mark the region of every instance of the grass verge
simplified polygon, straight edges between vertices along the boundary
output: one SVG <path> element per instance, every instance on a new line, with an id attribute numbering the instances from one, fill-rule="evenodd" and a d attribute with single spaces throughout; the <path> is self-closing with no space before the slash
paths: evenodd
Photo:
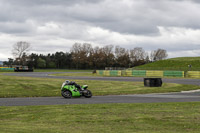
<path id="1" fill-rule="evenodd" d="M 91 72 L 79 72 L 75 73 L 63 73 L 51 74 L 49 75 L 56 76 L 81 76 L 94 77 L 103 77 L 103 76 L 95 74 L 94 74 Z"/>
<path id="2" fill-rule="evenodd" d="M 66 79 L 58 79 L 38 78 L 22 77 L 10 76 L 0 75 L 0 97 L 45 97 L 56 96 L 60 96 L 60 89 L 62 82 Z M 155 93 L 176 92 L 183 91 L 200 89 L 200 86 L 192 85 L 185 85 L 170 83 L 164 83 L 162 87 L 144 87 L 144 84 L 141 82 L 130 82 L 108 81 L 102 81 L 80 80 L 73 80 L 76 82 L 81 85 L 86 84 L 88 85 L 90 90 L 92 91 L 93 95 L 111 95 L 132 94 L 136 94 Z"/>
<path id="3" fill-rule="evenodd" d="M 145 133 L 170 133 L 174 132 L 179 133 L 199 133 L 200 129 L 200 102 L 192 102 L 190 103 L 159 103 L 137 104 L 101 104 L 79 105 L 68 105 L 38 106 L 4 107 L 0 107 L 0 128 L 2 133 L 19 133 L 34 132 L 41 133 L 45 132 L 52 133 L 83 133 L 105 132 L 122 133 L 134 132 Z"/>
<path id="4" fill-rule="evenodd" d="M 10 72 L 14 72 L 14 70 L 4 70 L 0 69 L 0 73 Z"/>
<path id="5" fill-rule="evenodd" d="M 34 72 L 91 72 L 92 74 L 92 70 L 78 70 L 64 69 L 34 69 Z"/>
<path id="6" fill-rule="evenodd" d="M 186 71 L 200 71 L 200 62 L 199 64 L 200 57 L 177 57 L 179 58 L 174 58 L 163 60 L 158 61 L 154 62 L 139 66 L 135 67 L 134 68 L 134 69 L 141 70 L 169 70 Z M 189 69 L 188 65 L 192 65 L 191 69 L 190 67 Z"/>

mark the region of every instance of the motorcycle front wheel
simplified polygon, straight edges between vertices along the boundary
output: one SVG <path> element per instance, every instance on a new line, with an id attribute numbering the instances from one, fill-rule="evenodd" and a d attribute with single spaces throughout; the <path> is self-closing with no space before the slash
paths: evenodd
<path id="1" fill-rule="evenodd" d="M 62 91 L 61 94 L 64 98 L 71 98 L 72 97 L 72 93 L 70 91 L 66 90 L 67 91 Z"/>
<path id="2" fill-rule="evenodd" d="M 92 96 L 92 92 L 89 90 L 86 91 L 88 92 L 83 95 L 87 98 L 91 98 Z"/>

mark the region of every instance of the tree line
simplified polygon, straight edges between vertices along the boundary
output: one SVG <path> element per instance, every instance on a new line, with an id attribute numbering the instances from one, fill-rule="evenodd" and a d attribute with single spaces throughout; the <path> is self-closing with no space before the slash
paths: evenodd
<path id="1" fill-rule="evenodd" d="M 136 47 L 132 49 L 128 49 L 118 46 L 108 45 L 101 47 L 98 46 L 94 47 L 90 44 L 86 43 L 80 44 L 82 43 L 75 43 L 71 48 L 69 52 L 62 52 L 62 51 L 54 53 L 50 53 L 46 55 L 33 53 L 29 54 L 28 53 L 31 47 L 30 43 L 24 42 L 17 42 L 17 43 L 13 45 L 13 49 L 12 51 L 14 58 L 15 59 L 9 58 L 7 62 L 4 62 L 4 64 L 9 65 L 25 65 L 30 66 L 36 68 L 46 68 L 69 69 L 103 69 L 106 67 L 123 67 L 125 68 L 132 67 L 145 64 L 151 62 L 161 60 L 167 58 L 167 51 L 163 49 L 160 49 L 154 50 L 149 53 L 145 51 L 142 47 Z"/>

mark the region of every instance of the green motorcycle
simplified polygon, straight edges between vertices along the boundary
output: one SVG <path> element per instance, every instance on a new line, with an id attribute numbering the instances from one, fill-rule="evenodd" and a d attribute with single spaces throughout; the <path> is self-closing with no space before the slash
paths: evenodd
<path id="1" fill-rule="evenodd" d="M 92 92 L 86 88 L 88 88 L 88 85 L 85 85 L 81 86 L 72 81 L 71 82 L 67 80 L 62 84 L 61 90 L 61 94 L 64 98 L 79 97 L 83 96 L 87 98 L 91 98 L 92 96 Z"/>

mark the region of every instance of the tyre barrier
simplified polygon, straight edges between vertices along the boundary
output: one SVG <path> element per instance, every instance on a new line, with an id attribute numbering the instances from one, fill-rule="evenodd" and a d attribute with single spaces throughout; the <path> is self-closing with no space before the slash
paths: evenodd
<path id="1" fill-rule="evenodd" d="M 144 78 L 144 86 L 147 87 L 161 87 L 162 85 L 162 79 L 160 78 Z"/>

